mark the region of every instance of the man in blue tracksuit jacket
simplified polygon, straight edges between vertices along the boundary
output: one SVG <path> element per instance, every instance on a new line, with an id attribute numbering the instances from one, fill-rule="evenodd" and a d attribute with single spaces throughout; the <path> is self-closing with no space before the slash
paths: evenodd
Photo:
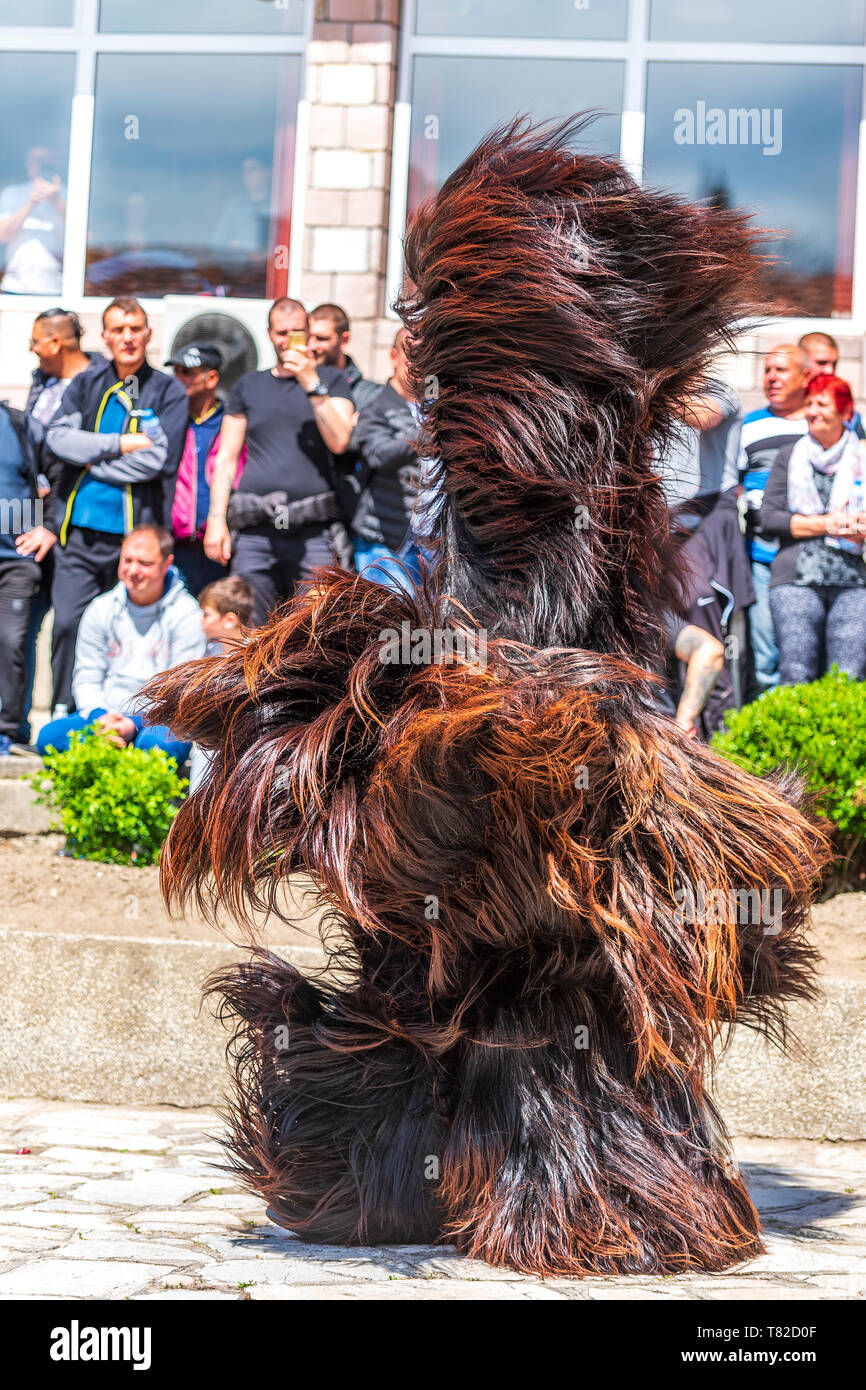
<path id="1" fill-rule="evenodd" d="M 144 311 L 134 299 L 119 298 L 103 314 L 103 337 L 112 357 L 103 366 L 74 378 L 46 435 L 46 447 L 60 463 L 53 480 L 53 529 L 59 538 L 52 596 L 54 619 L 52 658 L 55 714 L 62 715 L 74 709 L 72 688 L 75 642 L 81 617 L 89 602 L 115 585 L 122 538 L 141 522 L 170 525 L 174 484 L 186 437 L 188 407 L 185 389 L 172 377 L 150 367 L 145 358 L 151 331 Z"/>

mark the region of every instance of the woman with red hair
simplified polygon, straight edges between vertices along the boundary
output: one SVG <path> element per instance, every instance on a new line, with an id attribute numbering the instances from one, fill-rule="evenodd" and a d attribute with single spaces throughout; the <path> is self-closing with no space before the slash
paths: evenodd
<path id="1" fill-rule="evenodd" d="M 858 679 L 866 677 L 866 566 L 862 557 L 866 520 L 863 486 L 866 447 L 847 426 L 854 412 L 849 383 L 829 372 L 815 376 L 808 386 L 806 410 L 808 432 L 780 452 L 767 483 L 760 515 L 761 534 L 779 539 L 779 550 L 771 569 L 770 600 L 779 651 L 780 682 L 786 684 L 815 680 L 834 665 Z"/>

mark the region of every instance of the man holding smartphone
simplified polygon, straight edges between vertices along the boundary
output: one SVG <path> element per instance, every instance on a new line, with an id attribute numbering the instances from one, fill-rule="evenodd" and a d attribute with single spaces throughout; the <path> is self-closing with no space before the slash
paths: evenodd
<path id="1" fill-rule="evenodd" d="M 271 369 L 246 373 L 235 386 L 229 398 L 211 484 L 210 510 L 204 541 L 205 553 L 245 578 L 254 590 L 254 624 L 261 625 L 275 605 L 292 595 L 297 582 L 310 578 L 314 569 L 343 557 L 339 543 L 345 532 L 338 497 L 334 456 L 344 453 L 351 437 L 354 408 L 349 384 L 337 368 L 316 365 L 308 345 L 308 316 L 302 304 L 286 297 L 272 304 L 267 327 L 277 360 Z M 235 493 L 231 491 L 244 445 L 247 449 L 246 463 Z"/>

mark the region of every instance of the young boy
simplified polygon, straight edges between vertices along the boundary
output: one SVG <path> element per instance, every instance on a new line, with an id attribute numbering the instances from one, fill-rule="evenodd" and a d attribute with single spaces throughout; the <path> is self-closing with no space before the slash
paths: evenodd
<path id="1" fill-rule="evenodd" d="M 249 627 L 252 621 L 254 598 L 252 588 L 241 576 L 231 575 L 208 584 L 199 595 L 199 602 L 202 612 L 202 624 L 207 642 L 207 655 L 214 656 L 229 652 L 246 641 L 243 629 Z M 189 793 L 196 791 L 205 777 L 211 755 L 194 743 L 190 755 Z"/>
<path id="2" fill-rule="evenodd" d="M 253 608 L 253 591 L 247 581 L 238 575 L 230 575 L 210 583 L 200 592 L 198 601 L 202 611 L 202 624 L 208 643 L 207 655 L 218 655 L 245 641 L 242 629 L 251 625 Z"/>

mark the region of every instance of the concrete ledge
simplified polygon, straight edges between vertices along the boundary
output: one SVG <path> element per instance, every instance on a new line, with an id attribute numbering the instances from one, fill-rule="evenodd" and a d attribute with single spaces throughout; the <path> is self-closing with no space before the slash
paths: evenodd
<path id="1" fill-rule="evenodd" d="M 26 760 L 15 758 L 2 758 L 0 763 L 17 765 L 11 771 L 4 767 L 0 777 L 0 836 L 12 834 L 37 834 L 48 833 L 59 820 L 59 816 L 53 816 L 49 808 L 35 802 L 35 794 L 28 780 L 21 780 L 19 764 Z"/>
<path id="2" fill-rule="evenodd" d="M 124 1104 L 196 1106 L 222 1103 L 228 1076 L 224 1054 L 226 1034 L 200 1002 L 202 983 L 212 970 L 244 958 L 243 950 L 227 943 L 41 933 L 0 928 L 0 1086 L 5 1095 Z M 866 984 L 829 979 L 822 1005 L 792 1007 L 789 1020 L 804 1052 L 789 1057 L 779 1053 L 747 1030 L 735 1030 L 731 1045 L 718 1062 L 714 1094 L 731 1133 L 779 1138 L 866 1140 Z M 315 947 L 280 947 L 278 952 L 308 973 L 322 966 L 324 955 Z"/>
<path id="3" fill-rule="evenodd" d="M 25 932 L 0 928 L 0 1084 L 6 1096 L 35 1095 L 49 1099 L 94 1101 L 118 1104 L 170 1104 L 189 1107 L 222 1102 L 228 1078 L 224 1052 L 227 1035 L 200 1002 L 203 981 L 211 971 L 243 958 L 244 952 L 228 944 Z M 323 957 L 317 949 L 281 947 L 279 952 L 307 971 L 321 965 Z"/>

